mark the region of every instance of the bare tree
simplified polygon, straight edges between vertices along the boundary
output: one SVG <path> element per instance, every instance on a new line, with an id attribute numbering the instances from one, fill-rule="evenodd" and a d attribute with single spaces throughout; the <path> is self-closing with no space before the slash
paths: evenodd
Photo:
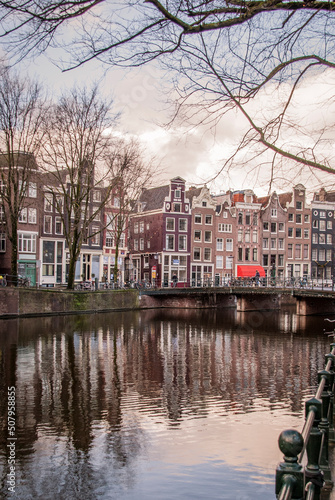
<path id="1" fill-rule="evenodd" d="M 110 197 L 114 184 L 115 169 L 106 168 L 104 161 L 107 150 L 112 147 L 110 136 L 104 132 L 115 123 L 116 117 L 111 114 L 111 104 L 100 99 L 97 86 L 90 90 L 76 88 L 64 93 L 56 104 L 51 107 L 45 125 L 45 131 L 46 139 L 40 156 L 45 169 L 45 178 L 48 184 L 45 186 L 46 196 L 50 193 L 53 197 L 52 202 L 61 219 L 69 255 L 68 288 L 72 289 L 74 285 L 76 264 L 83 244 L 102 232 L 101 214 L 105 205 Z M 117 174 L 122 177 L 122 168 Z"/>
<path id="2" fill-rule="evenodd" d="M 304 105 L 299 102 L 299 92 L 317 78 L 331 79 L 335 64 L 334 35 L 335 25 L 334 21 L 335 13 L 333 2 L 266 0 L 258 3 L 253 0 L 235 0 L 196 2 L 192 0 L 159 1 L 155 0 L 125 2 L 121 5 L 112 1 L 96 0 L 45 2 L 41 3 L 34 0 L 1 0 L 0 7 L 3 35 L 20 57 L 63 45 L 62 29 L 66 27 L 74 36 L 66 42 L 71 48 L 67 67 L 78 66 L 94 58 L 109 64 L 136 66 L 159 58 L 171 68 L 187 77 L 187 83 L 180 91 L 182 102 L 190 104 L 191 113 L 201 110 L 200 119 L 206 123 L 203 113 L 213 112 L 209 116 L 211 123 L 216 123 L 228 110 L 235 109 L 244 117 L 247 127 L 232 159 L 251 146 L 260 145 L 263 151 L 272 152 L 272 156 L 268 161 L 274 171 L 278 158 L 297 163 L 306 168 L 325 173 L 334 173 L 332 150 L 329 146 L 332 138 L 329 132 L 334 122 L 325 120 L 319 128 L 306 113 L 302 118 L 300 111 Z M 320 86 L 314 99 L 315 109 L 308 114 L 315 116 L 318 104 L 321 105 L 324 90 Z M 333 104 L 334 93 L 328 89 L 327 102 Z"/>
<path id="3" fill-rule="evenodd" d="M 45 111 L 41 88 L 39 84 L 26 78 L 21 78 L 14 72 L 2 67 L 0 77 L 0 208 L 0 229 L 7 237 L 10 243 L 11 251 L 11 272 L 12 276 L 17 276 L 18 250 L 18 223 L 22 210 L 27 210 L 29 202 L 29 197 L 37 197 L 37 169 L 36 158 L 42 145 L 43 133 L 41 127 Z"/>
<path id="4" fill-rule="evenodd" d="M 114 173 L 114 186 L 111 195 L 113 208 L 106 208 L 106 224 L 107 236 L 114 242 L 115 250 L 115 258 L 113 274 L 116 282 L 119 269 L 118 260 L 121 242 L 125 241 L 127 233 L 130 213 L 132 211 L 134 203 L 139 197 L 143 189 L 149 187 L 153 184 L 155 177 L 160 173 L 154 159 L 144 159 L 146 156 L 139 143 L 133 139 L 128 140 L 122 140 L 118 143 L 117 154 L 113 154 L 107 161 L 109 171 Z"/>

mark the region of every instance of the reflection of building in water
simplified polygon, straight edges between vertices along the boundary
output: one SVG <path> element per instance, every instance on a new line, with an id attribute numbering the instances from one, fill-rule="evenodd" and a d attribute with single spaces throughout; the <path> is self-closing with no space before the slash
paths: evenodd
<path id="1" fill-rule="evenodd" d="M 257 407 L 271 408 L 288 405 L 294 410 L 300 410 L 306 391 L 316 383 L 316 373 L 322 366 L 329 339 L 321 337 L 307 337 L 302 333 L 294 335 L 295 325 L 286 314 L 280 316 L 279 327 L 284 333 L 279 333 L 269 326 L 274 317 L 265 320 L 262 330 L 252 329 L 239 317 L 229 321 L 219 314 L 199 316 L 194 312 L 194 318 L 174 320 L 155 315 L 150 319 L 142 315 L 105 315 L 103 319 L 98 315 L 79 319 L 68 318 L 57 328 L 50 329 L 50 319 L 44 332 L 35 327 L 34 332 L 23 331 L 18 339 L 12 369 L 16 366 L 18 428 L 22 433 L 21 447 L 28 452 L 46 425 L 50 433 L 65 436 L 77 450 L 88 451 L 96 437 L 96 426 L 102 425 L 109 429 L 107 439 L 118 462 L 126 464 L 130 446 L 141 445 L 141 427 L 145 413 L 153 412 L 172 423 L 191 415 L 206 415 L 219 405 L 224 414 L 253 411 Z M 2 363 L 2 390 L 10 384 L 8 371 Z M 4 358 L 8 361 L 12 347 L 4 345 Z"/>

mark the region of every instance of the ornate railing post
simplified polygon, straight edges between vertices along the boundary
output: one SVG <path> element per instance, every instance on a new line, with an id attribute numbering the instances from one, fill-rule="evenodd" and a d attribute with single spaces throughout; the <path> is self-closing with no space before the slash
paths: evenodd
<path id="1" fill-rule="evenodd" d="M 331 478 L 331 472 L 329 464 L 329 418 L 328 420 L 330 405 L 330 394 L 331 382 L 332 378 L 330 372 L 325 370 L 323 370 L 318 372 L 318 377 L 319 385 L 324 379 L 325 383 L 323 391 L 321 395 L 322 403 L 322 413 L 321 420 L 319 424 L 319 429 L 323 434 L 323 438 L 321 454 L 320 459 L 320 469 L 324 472 L 325 484 L 327 489 L 331 489 L 333 485 L 333 482 Z"/>
<path id="2" fill-rule="evenodd" d="M 334 417 L 334 376 L 335 356 L 332 351 L 335 346 L 335 344 L 331 344 L 331 352 L 325 355 L 326 368 L 329 368 L 330 378 L 330 385 L 329 389 L 330 395 L 330 403 L 328 419 L 329 419 L 329 442 L 335 442 Z"/>
<path id="3" fill-rule="evenodd" d="M 322 402 L 318 399 L 312 398 L 305 403 L 305 407 L 306 421 L 311 411 L 314 413 L 314 417 L 306 448 L 308 460 L 305 470 L 305 479 L 306 485 L 305 487 L 307 494 L 306 498 L 311 498 L 314 500 L 319 500 L 321 491 L 324 484 L 324 476 L 319 466 L 320 453 L 321 451 L 323 435 L 318 426 L 320 422 L 322 414 Z"/>
<path id="4" fill-rule="evenodd" d="M 297 430 L 285 430 L 280 434 L 278 442 L 280 449 L 284 455 L 284 461 L 279 464 L 276 470 L 276 495 L 279 500 L 289 499 L 302 500 L 304 496 L 304 471 L 302 466 L 298 462 L 298 457 L 303 448 L 304 442 L 302 435 Z"/>

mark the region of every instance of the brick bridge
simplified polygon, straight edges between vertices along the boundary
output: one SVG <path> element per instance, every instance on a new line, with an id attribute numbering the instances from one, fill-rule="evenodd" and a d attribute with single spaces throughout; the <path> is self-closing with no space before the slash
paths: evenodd
<path id="1" fill-rule="evenodd" d="M 140 295 L 141 307 L 196 308 L 214 307 L 225 308 L 237 308 L 237 311 L 274 310 L 280 309 L 283 303 L 295 304 L 297 314 L 303 316 L 319 314 L 328 314 L 335 313 L 335 292 L 331 290 L 301 289 L 254 287 L 217 287 L 210 288 L 170 288 L 150 290 L 146 289 L 140 291 Z"/>

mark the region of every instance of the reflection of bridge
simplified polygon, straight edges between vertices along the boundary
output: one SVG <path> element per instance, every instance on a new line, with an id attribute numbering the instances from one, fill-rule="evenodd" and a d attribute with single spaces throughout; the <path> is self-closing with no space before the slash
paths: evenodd
<path id="1" fill-rule="evenodd" d="M 266 287 L 244 287 L 196 288 L 171 288 L 151 290 L 143 290 L 140 292 L 141 300 L 141 307 L 198 308 L 212 307 L 227 308 L 234 307 L 239 311 L 272 310 L 280 309 L 283 303 L 296 305 L 296 311 L 298 315 L 306 315 L 330 313 L 335 313 L 335 292 L 331 291 L 312 289 L 305 289 L 301 288 L 297 289 Z"/>

